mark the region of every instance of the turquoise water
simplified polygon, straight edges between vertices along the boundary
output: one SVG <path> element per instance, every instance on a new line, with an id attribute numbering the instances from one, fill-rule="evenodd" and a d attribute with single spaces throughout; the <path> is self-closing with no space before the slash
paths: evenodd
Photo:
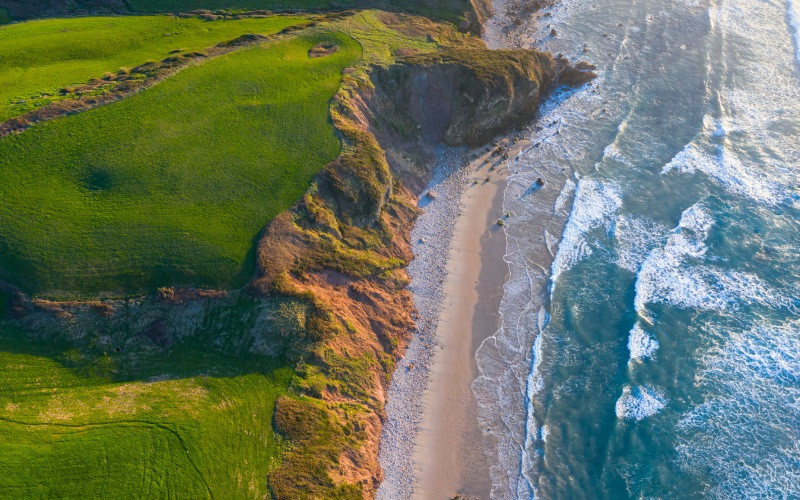
<path id="1" fill-rule="evenodd" d="M 594 0 L 576 0 L 554 7 L 530 36 L 530 44 L 598 64 L 600 76 L 594 86 L 559 95 L 548 105 L 532 138 L 538 146 L 519 157 L 506 194 L 505 207 L 516 215 L 507 226 L 511 275 L 502 306 L 504 349 L 479 353 L 479 363 L 498 373 L 490 395 L 479 394 L 491 452 L 498 455 L 492 473 L 496 498 L 800 498 L 800 108 L 800 7 L 784 0 Z M 566 221 L 550 266 L 550 282 L 539 283 L 535 248 L 546 238 L 525 211 L 534 205 L 523 195 L 536 171 L 562 166 L 566 179 L 559 202 Z M 536 302 L 543 289 L 549 300 Z"/>

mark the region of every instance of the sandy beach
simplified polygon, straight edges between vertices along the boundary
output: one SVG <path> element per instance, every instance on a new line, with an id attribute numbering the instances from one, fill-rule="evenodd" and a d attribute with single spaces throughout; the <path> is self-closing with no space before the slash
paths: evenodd
<path id="1" fill-rule="evenodd" d="M 426 499 L 451 498 L 458 493 L 467 497 L 488 498 L 490 481 L 471 385 L 477 374 L 475 351 L 484 339 L 493 334 L 499 323 L 498 311 L 507 270 L 503 257 L 505 253 L 505 238 L 501 227 L 497 222 L 502 216 L 502 201 L 507 171 L 500 158 L 486 153 L 474 162 L 468 186 L 461 195 L 461 213 L 455 223 L 447 261 L 447 276 L 443 290 L 443 305 L 436 329 L 438 344 L 430 371 L 429 385 L 423 396 L 424 413 L 414 452 L 415 498 Z"/>
<path id="2" fill-rule="evenodd" d="M 496 222 L 503 217 L 502 204 L 508 171 L 504 163 L 513 160 L 514 155 L 529 143 L 508 138 L 501 140 L 498 145 L 474 151 L 449 151 L 440 162 L 439 170 L 430 185 L 434 197 L 423 194 L 419 204 L 424 210 L 412 234 L 415 250 L 415 260 L 410 267 L 411 287 L 420 315 L 417 334 L 395 374 L 387 408 L 388 418 L 381 447 L 381 462 L 387 475 L 377 498 L 451 498 L 458 494 L 468 498 L 488 498 L 490 486 L 489 470 L 477 417 L 477 408 L 471 385 L 478 374 L 474 353 L 484 340 L 495 333 L 500 320 L 498 312 L 508 268 L 504 260 L 506 242 L 502 226 Z"/>

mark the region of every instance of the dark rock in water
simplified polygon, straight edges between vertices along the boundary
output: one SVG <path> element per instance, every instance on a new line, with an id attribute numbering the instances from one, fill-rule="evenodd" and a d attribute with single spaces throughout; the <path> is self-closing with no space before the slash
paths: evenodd
<path id="1" fill-rule="evenodd" d="M 554 29 L 553 28 L 550 32 L 550 35 L 554 37 L 558 36 L 557 35 L 557 31 Z"/>
<path id="2" fill-rule="evenodd" d="M 543 178 L 540 177 L 536 179 L 535 184 L 538 187 L 543 187 L 545 184 L 545 182 Z"/>
<path id="3" fill-rule="evenodd" d="M 560 57 L 556 60 L 559 83 L 566 86 L 575 87 L 579 87 L 587 83 L 597 77 L 597 74 L 591 70 L 592 64 L 584 61 L 579 62 L 574 67 L 566 58 Z"/>

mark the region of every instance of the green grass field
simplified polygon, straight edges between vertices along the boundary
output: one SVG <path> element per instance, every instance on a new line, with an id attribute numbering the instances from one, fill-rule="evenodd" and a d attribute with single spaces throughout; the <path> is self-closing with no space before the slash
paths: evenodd
<path id="1" fill-rule="evenodd" d="M 276 398 L 286 392 L 293 371 L 274 359 L 250 353 L 248 339 L 254 332 L 253 320 L 268 304 L 242 300 L 208 311 L 199 330 L 166 349 L 154 347 L 146 338 L 132 338 L 123 332 L 95 332 L 77 339 L 65 334 L 43 339 L 0 323 L 0 464 L 0 498 L 268 498 L 267 474 L 280 463 L 280 445 L 273 434 L 272 414 Z"/>
<path id="2" fill-rule="evenodd" d="M 379 8 L 407 11 L 455 22 L 463 18 L 463 14 L 470 8 L 469 0 L 128 0 L 128 4 L 133 11 L 146 13 L 163 12 L 186 12 L 198 9 L 229 9 L 233 11 L 241 11 L 259 9 L 264 9 L 280 11 L 287 9 L 303 9 L 307 10 L 322 9 L 329 9 L 340 10 L 344 8 Z"/>
<path id="3" fill-rule="evenodd" d="M 198 9 L 221 9 L 244 10 L 269 9 L 311 9 L 328 8 L 332 2 L 337 4 L 336 0 L 129 0 L 129 4 L 134 11 L 151 13 L 156 12 L 186 12 Z M 341 5 L 356 4 L 355 0 L 344 0 L 337 3 Z"/>
<path id="4" fill-rule="evenodd" d="M 0 121 L 19 115 L 35 106 L 48 103 L 50 99 L 41 95 L 56 96 L 61 88 L 86 82 L 92 77 L 100 77 L 106 72 L 116 72 L 122 67 L 133 67 L 151 59 L 162 60 L 174 49 L 183 49 L 190 51 L 201 50 L 222 41 L 227 41 L 245 33 L 271 34 L 291 25 L 304 21 L 302 17 L 278 16 L 270 18 L 221 21 L 205 21 L 198 19 L 181 19 L 168 16 L 130 16 L 122 17 L 55 19 L 29 22 L 0 27 Z M 4 15 L 0 10 L 0 25 Z"/>
<path id="5" fill-rule="evenodd" d="M 360 45 L 347 35 L 333 32 L 318 32 L 237 51 L 185 70 L 150 89 L 123 101 L 36 126 L 20 135 L 0 139 L 0 262 L 0 277 L 39 295 L 64 296 L 136 293 L 168 284 L 235 288 L 251 277 L 254 239 L 269 220 L 298 200 L 314 174 L 338 155 L 341 146 L 329 118 L 328 103 L 337 90 L 343 69 L 361 58 Z M 320 41 L 334 41 L 340 48 L 331 57 L 309 58 L 308 49 Z"/>

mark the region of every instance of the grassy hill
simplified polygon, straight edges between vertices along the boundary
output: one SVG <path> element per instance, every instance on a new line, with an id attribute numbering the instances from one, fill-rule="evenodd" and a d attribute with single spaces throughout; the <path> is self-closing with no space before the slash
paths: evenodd
<path id="1" fill-rule="evenodd" d="M 133 16 L 123 17 L 56 19 L 29 22 L 0 27 L 0 122 L 58 98 L 60 89 L 73 85 L 86 83 L 90 78 L 100 78 L 106 71 L 115 73 L 122 67 L 133 67 L 152 59 L 164 59 L 172 50 L 196 51 L 246 33 L 270 34 L 305 20 L 301 17 L 281 16 L 224 21 L 205 21 L 193 18 L 183 19 L 170 16 Z"/>
<path id="2" fill-rule="evenodd" d="M 199 9 L 222 9 L 245 10 L 268 9 L 302 9 L 306 10 L 328 8 L 336 0 L 129 0 L 128 4 L 134 11 L 151 13 L 156 12 L 187 12 Z M 355 4 L 356 0 L 344 0 L 338 3 L 344 6 Z"/>
<path id="3" fill-rule="evenodd" d="M 0 277 L 36 294 L 92 295 L 103 292 L 132 293 L 167 285 L 237 287 L 252 275 L 250 252 L 257 234 L 271 218 L 297 201 L 316 172 L 339 154 L 340 145 L 328 115 L 328 102 L 337 91 L 343 69 L 361 58 L 360 45 L 343 33 L 320 32 L 243 49 L 190 68 L 148 90 L 117 103 L 42 124 L 22 134 L 0 139 L 0 199 Z M 325 40 L 340 47 L 330 57 L 310 58 L 308 49 Z"/>
<path id="4" fill-rule="evenodd" d="M 96 14 L 149 13 L 163 12 L 172 13 L 184 13 L 198 9 L 214 10 L 225 9 L 235 12 L 250 10 L 295 11 L 293 10 L 334 11 L 356 8 L 373 8 L 398 11 L 413 12 L 443 20 L 454 22 L 461 20 L 472 8 L 469 0 L 71 0 L 67 1 L 49 0 L 0 0 L 0 11 L 5 8 L 10 12 L 9 18 L 25 19 L 60 16 Z M 0 13 L 0 24 L 3 17 Z"/>
<path id="5" fill-rule="evenodd" d="M 414 324 L 402 266 L 411 256 L 406 235 L 415 214 L 413 198 L 399 184 L 386 201 L 383 150 L 352 113 L 359 90 L 373 88 L 380 99 L 380 82 L 369 77 L 399 59 L 428 76 L 446 47 L 474 47 L 481 42 L 426 19 L 375 11 L 311 16 L 316 25 L 233 49 L 206 51 L 211 57 L 179 57 L 183 68 L 143 91 L 78 114 L 36 123 L 20 134 L 0 138 L 0 392 L 0 498 L 360 498 L 373 496 L 380 477 L 377 453 L 384 388 Z M 40 34 L 16 42 L 35 44 L 37 36 L 51 36 L 38 56 L 13 53 L 21 66 L 82 69 L 79 82 L 119 64 L 135 67 L 151 48 L 161 60 L 173 49 L 201 47 L 222 37 L 203 30 L 232 26 L 223 39 L 240 34 L 240 21 L 190 21 L 197 46 L 152 33 L 120 62 L 119 55 L 134 46 L 126 42 L 107 52 L 89 42 L 59 60 L 58 47 L 70 47 L 71 37 L 60 37 L 65 22 L 86 23 L 86 38 L 112 44 L 102 26 L 119 35 L 119 27 L 145 19 L 177 21 L 164 17 L 53 20 L 10 26 Z M 374 193 L 382 205 L 379 220 L 363 228 L 335 215 Z M 264 225 L 283 211 L 269 233 L 287 246 L 260 245 L 258 274 L 250 254 Z M 405 132 L 415 125 L 377 106 L 387 126 Z M 33 92 L 56 84 L 55 76 L 44 70 L 27 88 Z M 253 286 L 227 292 L 183 289 L 179 285 L 235 288 L 254 275 Z M 455 94 L 484 87 L 472 80 L 452 82 Z M 290 17 L 247 20 L 275 30 Z M 338 155 L 321 182 L 308 189 L 312 176 Z M 272 258 L 281 272 L 271 276 L 264 263 Z M 68 297 L 93 300 L 52 302 L 41 297 Z M 346 141 L 334 133 L 332 116 Z M 104 294 L 126 295 L 110 301 Z M 357 189 L 377 187 L 365 195 Z"/>
<path id="6" fill-rule="evenodd" d="M 271 419 L 276 399 L 286 391 L 293 371 L 271 358 L 248 352 L 246 338 L 253 328 L 253 321 L 269 305 L 247 300 L 211 309 L 199 322 L 205 325 L 165 350 L 153 346 L 149 339 L 101 329 L 78 340 L 66 332 L 42 342 L 35 334 L 0 324 L 0 475 L 0 498 L 268 498 L 266 474 L 280 462 L 280 446 L 273 434 Z"/>

